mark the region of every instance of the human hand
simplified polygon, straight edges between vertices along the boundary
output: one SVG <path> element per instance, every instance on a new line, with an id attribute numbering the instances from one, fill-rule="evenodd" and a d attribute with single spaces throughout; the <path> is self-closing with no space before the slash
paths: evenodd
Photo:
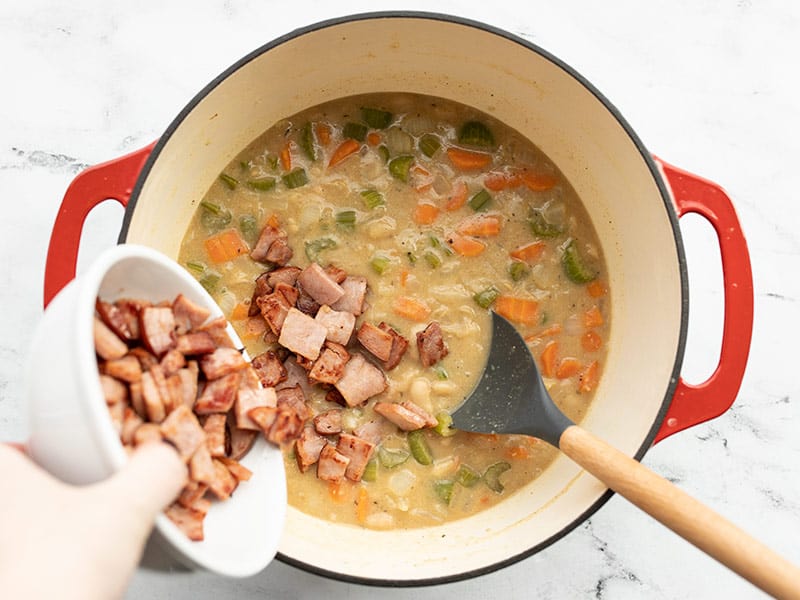
<path id="1" fill-rule="evenodd" d="M 172 448 L 162 442 L 142 445 L 130 457 L 125 467 L 104 482 L 81 487 L 70 486 L 55 479 L 36 465 L 18 449 L 0 443 L 0 469 L 4 482 L 0 500 L 0 587 L 5 598 L 52 598 L 90 600 L 104 600 L 121 597 L 139 561 L 156 515 L 177 496 L 187 479 L 186 467 Z"/>

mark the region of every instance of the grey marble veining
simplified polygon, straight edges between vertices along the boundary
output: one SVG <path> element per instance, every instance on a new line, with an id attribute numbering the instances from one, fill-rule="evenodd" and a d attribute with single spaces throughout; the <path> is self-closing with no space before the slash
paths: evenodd
<path id="1" fill-rule="evenodd" d="M 800 332 L 800 168 L 800 69 L 800 5 L 792 1 L 691 2 L 686 0 L 600 3 L 585 1 L 506 3 L 437 0 L 404 2 L 401 6 L 364 1 L 330 2 L 299 0 L 288 4 L 258 0 L 156 3 L 57 2 L 53 0 L 9 0 L 0 5 L 0 60 L 4 82 L 0 102 L 0 255 L 4 260 L 0 275 L 0 441 L 25 438 L 23 371 L 32 330 L 41 312 L 43 264 L 53 220 L 66 187 L 81 169 L 133 150 L 156 139 L 182 107 L 211 79 L 244 54 L 292 29 L 324 18 L 372 10 L 400 8 L 458 14 L 510 30 L 545 48 L 578 70 L 615 104 L 650 150 L 676 165 L 722 184 L 733 198 L 747 237 L 754 271 L 756 320 L 748 369 L 737 401 L 722 417 L 667 439 L 650 450 L 642 462 L 800 564 L 800 380 L 797 376 Z M 129 598 L 373 598 L 472 599 L 487 598 L 707 599 L 763 597 L 755 589 L 616 496 L 594 516 L 557 544 L 509 568 L 468 581 L 424 589 L 375 589 L 323 579 L 274 561 L 260 576 L 236 582 L 181 570 L 164 576 L 142 568 L 131 584 Z M 690 333 L 683 373 L 689 381 L 701 381 L 714 367 L 719 347 L 721 296 L 718 256 L 704 224 L 684 220 L 691 293 Z M 102 206 L 88 222 L 79 264 L 115 241 L 122 215 L 117 206 Z"/>

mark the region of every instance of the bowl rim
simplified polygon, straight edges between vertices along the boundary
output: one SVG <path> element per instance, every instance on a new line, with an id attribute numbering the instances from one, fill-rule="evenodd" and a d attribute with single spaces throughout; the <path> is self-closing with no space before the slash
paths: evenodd
<path id="1" fill-rule="evenodd" d="M 658 191 L 674 238 L 680 287 L 680 322 L 671 374 L 659 411 L 633 458 L 639 461 L 652 445 L 670 406 L 678 384 L 688 336 L 688 272 L 684 245 L 672 196 L 654 159 L 632 127 L 613 103 L 596 87 L 575 69 L 540 46 L 502 28 L 472 19 L 439 12 L 391 10 L 355 13 L 322 20 L 297 28 L 262 45 L 233 63 L 198 92 L 176 116 L 153 147 L 138 176 L 127 205 L 118 239 L 120 245 L 126 241 L 133 213 L 147 177 L 170 139 L 186 118 L 201 101 L 238 70 L 267 52 L 300 37 L 325 29 L 367 20 L 396 19 L 439 21 L 454 25 L 460 25 L 497 36 L 522 47 L 545 59 L 564 72 L 598 100 L 622 129 L 638 152 Z M 278 552 L 276 558 L 280 561 L 314 574 L 345 582 L 381 587 L 417 587 L 457 582 L 494 572 L 516 563 L 539 552 L 567 535 L 599 510 L 615 493 L 608 490 L 558 532 L 522 552 L 493 562 L 483 567 L 442 576 L 411 579 L 371 578 L 340 573 L 316 566 Z"/>

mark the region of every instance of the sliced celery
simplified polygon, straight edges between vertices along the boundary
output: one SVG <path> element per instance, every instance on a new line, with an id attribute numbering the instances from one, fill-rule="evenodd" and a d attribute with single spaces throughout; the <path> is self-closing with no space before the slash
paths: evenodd
<path id="1" fill-rule="evenodd" d="M 510 276 L 513 281 L 519 281 L 525 277 L 529 274 L 530 270 L 527 265 L 523 262 L 518 260 L 514 260 L 509 266 L 508 272 Z"/>
<path id="2" fill-rule="evenodd" d="M 479 121 L 468 121 L 462 125 L 459 131 L 458 138 L 459 143 L 483 148 L 492 147 L 495 145 L 494 137 L 490 129 L 483 123 Z"/>
<path id="3" fill-rule="evenodd" d="M 442 411 L 436 414 L 437 425 L 433 428 L 436 433 L 443 437 L 449 437 L 455 434 L 456 430 L 452 428 L 452 424 L 453 420 L 451 415 L 445 411 Z"/>
<path id="4" fill-rule="evenodd" d="M 218 231 L 229 225 L 232 219 L 232 215 L 230 211 L 210 202 L 202 201 L 200 204 L 202 210 L 200 217 L 202 223 L 209 231 L 214 232 Z"/>
<path id="5" fill-rule="evenodd" d="M 500 461 L 489 466 L 483 474 L 483 480 L 491 490 L 498 493 L 502 493 L 504 489 L 504 485 L 500 481 L 500 476 L 512 467 L 508 462 Z"/>
<path id="6" fill-rule="evenodd" d="M 367 464 L 362 475 L 362 481 L 372 482 L 376 481 L 377 477 L 378 462 L 375 458 L 371 458 L 367 463 Z"/>
<path id="7" fill-rule="evenodd" d="M 469 199 L 468 203 L 473 210 L 477 212 L 478 211 L 487 209 L 492 199 L 492 198 L 488 191 L 482 188 Z"/>
<path id="8" fill-rule="evenodd" d="M 225 173 L 221 173 L 218 178 L 231 190 L 235 189 L 239 183 L 237 179 L 232 176 Z"/>
<path id="9" fill-rule="evenodd" d="M 463 463 L 459 468 L 456 474 L 455 481 L 464 487 L 470 488 L 477 484 L 481 479 L 481 475 L 471 467 Z"/>
<path id="10" fill-rule="evenodd" d="M 562 266 L 568 278 L 575 283 L 583 284 L 592 281 L 597 275 L 596 271 L 590 267 L 581 254 L 574 239 L 564 250 L 562 257 Z"/>
<path id="11" fill-rule="evenodd" d="M 274 188 L 276 184 L 276 178 L 268 176 L 247 180 L 247 185 L 252 189 L 259 191 L 268 191 Z"/>
<path id="12" fill-rule="evenodd" d="M 308 259 L 313 262 L 317 262 L 322 251 L 337 247 L 337 242 L 330 238 L 319 238 L 317 239 L 305 242 L 305 252 Z"/>
<path id="13" fill-rule="evenodd" d="M 408 431 L 407 438 L 411 453 L 414 458 L 419 464 L 426 465 L 432 464 L 433 460 L 432 452 L 425 437 L 423 430 Z"/>
<path id="14" fill-rule="evenodd" d="M 441 143 L 438 137 L 433 134 L 425 134 L 419 139 L 418 146 L 421 152 L 426 156 L 432 158 L 441 147 Z"/>
<path id="15" fill-rule="evenodd" d="M 444 503 L 449 505 L 452 500 L 454 489 L 454 482 L 449 480 L 438 480 L 433 483 L 435 493 Z"/>
<path id="16" fill-rule="evenodd" d="M 371 210 L 376 208 L 385 204 L 385 201 L 383 195 L 375 189 L 368 189 L 361 192 L 361 195 L 367 208 Z"/>
<path id="17" fill-rule="evenodd" d="M 353 139 L 362 142 L 366 139 L 367 132 L 368 130 L 366 126 L 360 123 L 349 122 L 345 124 L 343 131 L 343 138 Z"/>
<path id="18" fill-rule="evenodd" d="M 428 251 L 424 253 L 423 257 L 431 268 L 437 268 L 441 266 L 442 262 L 441 258 L 435 253 L 431 251 Z"/>
<path id="19" fill-rule="evenodd" d="M 305 171 L 302 167 L 297 167 L 282 177 L 282 181 L 287 188 L 292 189 L 300 187 L 308 183 L 309 179 Z"/>
<path id="20" fill-rule="evenodd" d="M 316 149 L 312 125 L 310 121 L 305 124 L 300 133 L 300 146 L 305 154 L 311 161 L 315 161 L 317 157 L 316 154 Z"/>
<path id="21" fill-rule="evenodd" d="M 362 118 L 371 128 L 378 129 L 384 129 L 390 125 L 393 119 L 392 113 L 381 109 L 370 107 L 361 107 L 361 114 Z"/>
<path id="22" fill-rule="evenodd" d="M 532 232 L 539 237 L 549 238 L 556 237 L 564 232 L 563 226 L 547 222 L 540 210 L 534 208 L 529 219 L 529 222 Z"/>
<path id="23" fill-rule="evenodd" d="M 410 452 L 403 449 L 392 449 L 381 446 L 378 449 L 378 460 L 382 467 L 392 469 L 406 462 L 410 456 Z"/>
<path id="24" fill-rule="evenodd" d="M 500 294 L 499 290 L 493 286 L 489 287 L 477 293 L 473 296 L 474 301 L 482 308 L 486 309 L 490 307 Z"/>
<path id="25" fill-rule="evenodd" d="M 343 227 L 349 229 L 354 229 L 357 219 L 356 211 L 351 209 L 346 210 L 342 210 L 337 212 L 335 216 L 335 221 L 338 226 Z"/>
<path id="26" fill-rule="evenodd" d="M 245 240 L 252 244 L 255 242 L 259 235 L 257 219 L 254 216 L 247 214 L 239 217 L 239 228 Z"/>
<path id="27" fill-rule="evenodd" d="M 390 265 L 391 261 L 388 257 L 381 255 L 376 255 L 371 259 L 370 264 L 371 267 L 377 274 L 382 275 Z"/>
<path id="28" fill-rule="evenodd" d="M 397 179 L 404 182 L 408 182 L 411 166 L 415 158 L 411 155 L 401 155 L 389 161 L 388 166 L 391 175 Z"/>

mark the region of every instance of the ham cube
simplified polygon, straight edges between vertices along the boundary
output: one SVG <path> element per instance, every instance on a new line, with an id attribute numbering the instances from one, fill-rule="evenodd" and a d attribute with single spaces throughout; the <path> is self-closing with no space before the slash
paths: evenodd
<path id="1" fill-rule="evenodd" d="M 435 417 L 411 401 L 403 401 L 398 403 L 382 402 L 377 402 L 374 407 L 375 412 L 379 414 L 396 425 L 401 429 L 405 431 L 411 431 L 424 428 L 436 426 L 438 423 Z"/>
<path id="2" fill-rule="evenodd" d="M 350 355 L 343 345 L 328 341 L 326 344 L 319 357 L 314 363 L 308 375 L 309 381 L 319 383 L 334 384 L 340 380 L 343 374 L 345 366 L 350 358 Z"/>
<path id="3" fill-rule="evenodd" d="M 267 272 L 266 276 L 266 280 L 269 286 L 274 289 L 281 283 L 291 287 L 294 287 L 301 270 L 299 267 L 289 266 L 284 266 Z"/>
<path id="4" fill-rule="evenodd" d="M 352 481 L 360 481 L 369 460 L 373 452 L 375 445 L 370 442 L 347 433 L 341 433 L 337 446 L 337 451 L 350 459 L 345 472 L 345 476 Z"/>
<path id="5" fill-rule="evenodd" d="M 106 361 L 103 366 L 104 373 L 117 379 L 130 383 L 136 382 L 140 380 L 142 375 L 142 369 L 139 360 L 133 355 L 129 354 L 120 358 Z"/>
<path id="6" fill-rule="evenodd" d="M 240 386 L 234 407 L 236 425 L 241 429 L 260 430 L 260 426 L 248 416 L 249 411 L 257 407 L 275 407 L 277 404 L 277 397 L 273 387 L 263 388 L 257 385 L 255 387 L 251 386 Z"/>
<path id="7" fill-rule="evenodd" d="M 180 402 L 192 410 L 197 399 L 198 387 L 198 368 L 195 362 L 191 362 L 187 367 L 177 370 L 176 375 L 180 382 Z"/>
<path id="8" fill-rule="evenodd" d="M 299 470 L 304 473 L 310 469 L 319 459 L 321 451 L 328 442 L 311 427 L 305 427 L 295 443 L 295 455 Z"/>
<path id="9" fill-rule="evenodd" d="M 334 435 L 342 432 L 342 409 L 331 409 L 315 416 L 313 420 L 313 425 L 316 432 L 322 435 Z"/>
<path id="10" fill-rule="evenodd" d="M 215 475 L 215 469 L 213 463 L 211 454 L 208 448 L 207 444 L 201 444 L 192 455 L 189 461 L 189 469 L 190 479 L 194 481 L 208 486 L 214 481 Z"/>
<path id="11" fill-rule="evenodd" d="M 175 327 L 178 334 L 183 334 L 199 327 L 210 317 L 210 310 L 192 301 L 182 294 L 179 294 L 172 303 L 172 310 L 175 321 Z"/>
<path id="12" fill-rule="evenodd" d="M 286 380 L 288 375 L 286 368 L 281 360 L 275 352 L 271 351 L 267 351 L 251 359 L 251 364 L 258 376 L 263 387 L 273 387 Z"/>
<path id="13" fill-rule="evenodd" d="M 385 322 L 381 322 L 378 327 L 383 331 L 389 334 L 392 338 L 392 344 L 388 359 L 382 362 L 383 368 L 388 371 L 393 369 L 399 364 L 407 349 L 409 344 L 408 340 L 401 335 Z"/>
<path id="14" fill-rule="evenodd" d="M 197 414 L 201 415 L 215 413 L 224 413 L 230 410 L 235 402 L 239 387 L 241 377 L 240 372 L 236 371 L 221 378 L 207 383 L 200 396 L 195 403 L 194 410 Z"/>
<path id="15" fill-rule="evenodd" d="M 117 304 L 113 304 L 103 301 L 98 298 L 96 301 L 96 310 L 103 323 L 118 337 L 125 342 L 134 341 L 138 336 L 138 309 L 133 312 L 120 308 Z"/>
<path id="16" fill-rule="evenodd" d="M 263 317 L 273 333 L 280 335 L 285 320 L 291 307 L 284 295 L 278 292 L 274 292 L 268 295 L 260 297 L 255 300 Z"/>
<path id="17" fill-rule="evenodd" d="M 364 321 L 357 332 L 357 338 L 363 347 L 381 361 L 388 361 L 391 353 L 393 342 L 393 337 L 387 332 L 367 322 Z"/>
<path id="18" fill-rule="evenodd" d="M 326 443 L 320 453 L 317 463 L 317 476 L 319 479 L 333 483 L 339 483 L 344 479 L 347 467 L 350 461 L 350 459 L 338 451 L 335 446 L 330 443 Z"/>
<path id="19" fill-rule="evenodd" d="M 154 423 L 144 423 L 136 429 L 133 435 L 133 442 L 136 447 L 147 443 L 162 443 L 163 439 L 159 425 Z"/>
<path id="20" fill-rule="evenodd" d="M 358 406 L 370 398 L 384 391 L 388 385 L 384 374 L 380 369 L 369 362 L 361 354 L 355 353 L 345 367 L 343 375 L 335 385 L 349 406 Z"/>
<path id="21" fill-rule="evenodd" d="M 191 541 L 202 541 L 204 538 L 203 523 L 205 513 L 199 510 L 184 507 L 176 502 L 169 506 L 164 513 Z"/>
<path id="22" fill-rule="evenodd" d="M 443 339 L 442 331 L 438 322 L 434 321 L 428 325 L 424 331 L 417 333 L 416 339 L 419 355 L 423 366 L 428 367 L 434 365 L 447 355 L 449 351 Z"/>
<path id="23" fill-rule="evenodd" d="M 199 447 L 204 444 L 206 436 L 195 415 L 189 408 L 182 404 L 171 412 L 161 424 L 161 432 L 164 438 L 175 446 L 179 454 L 184 461 L 188 461 Z"/>
<path id="24" fill-rule="evenodd" d="M 95 349 L 96 353 L 104 360 L 109 360 L 120 359 L 128 353 L 128 345 L 121 339 L 102 321 L 96 317 L 94 319 L 93 333 Z"/>
<path id="25" fill-rule="evenodd" d="M 340 286 L 344 292 L 340 299 L 330 305 L 334 310 L 348 312 L 357 317 L 363 313 L 367 287 L 367 279 L 361 276 L 347 276 Z"/>
<path id="26" fill-rule="evenodd" d="M 250 253 L 250 257 L 255 261 L 265 263 L 272 263 L 281 266 L 286 265 L 292 257 L 292 251 L 288 244 L 288 237 L 286 233 L 280 229 L 271 225 L 267 224 L 261 232 L 257 241 Z"/>
<path id="27" fill-rule="evenodd" d="M 144 422 L 140 416 L 130 406 L 125 406 L 124 409 L 120 433 L 120 438 L 124 446 L 132 446 L 135 442 L 135 432 L 142 426 Z"/>
<path id="28" fill-rule="evenodd" d="M 295 411 L 287 407 L 279 407 L 274 421 L 268 433 L 267 439 L 274 444 L 280 445 L 293 440 L 299 436 L 303 429 L 304 421 Z"/>
<path id="29" fill-rule="evenodd" d="M 148 420 L 154 423 L 160 423 L 166 416 L 166 412 L 163 400 L 161 394 L 152 374 L 152 370 L 143 373 L 141 381 L 142 396 L 146 413 Z"/>
<path id="30" fill-rule="evenodd" d="M 212 457 L 219 457 L 226 456 L 226 415 L 222 414 L 211 414 L 206 419 L 203 425 L 203 428 L 206 435 L 206 445 Z"/>
<path id="31" fill-rule="evenodd" d="M 239 351 L 233 348 L 227 348 L 223 347 L 201 357 L 199 363 L 201 369 L 207 379 L 214 380 L 249 366 L 247 362 Z"/>
<path id="32" fill-rule="evenodd" d="M 295 306 L 299 296 L 299 292 L 298 289 L 283 282 L 280 282 L 276 284 L 274 291 L 283 295 L 287 302 L 291 306 Z"/>
<path id="33" fill-rule="evenodd" d="M 100 379 L 101 387 L 106 404 L 110 406 L 118 403 L 121 404 L 125 404 L 128 398 L 128 389 L 126 385 L 113 377 L 106 375 L 100 375 Z"/>
<path id="34" fill-rule="evenodd" d="M 355 326 L 356 318 L 352 313 L 344 311 L 339 311 L 333 310 L 329 305 L 322 305 L 316 313 L 315 320 L 326 328 L 327 333 L 326 336 L 327 340 L 346 346 L 349 342 Z"/>
<path id="35" fill-rule="evenodd" d="M 140 313 L 140 326 L 142 339 L 147 349 L 157 357 L 160 357 L 177 344 L 175 330 L 176 324 L 174 315 L 171 307 L 150 306 L 142 309 Z"/>
<path id="36" fill-rule="evenodd" d="M 257 425 L 260 431 L 267 437 L 271 428 L 277 417 L 278 410 L 277 407 L 263 406 L 259 406 L 248 411 L 247 415 L 250 420 Z"/>
<path id="37" fill-rule="evenodd" d="M 191 355 L 195 356 L 212 353 L 217 347 L 209 332 L 192 332 L 177 336 L 175 349 L 185 355 Z"/>
<path id="38" fill-rule="evenodd" d="M 228 333 L 228 321 L 223 317 L 218 317 L 204 324 L 197 329 L 197 332 L 205 332 L 209 334 L 217 347 L 234 348 L 234 345 Z"/>
<path id="39" fill-rule="evenodd" d="M 341 299 L 344 294 L 343 288 L 317 263 L 312 263 L 302 271 L 298 277 L 297 281 L 298 285 L 318 303 L 321 305 L 331 305 Z"/>
<path id="40" fill-rule="evenodd" d="M 214 480 L 209 485 L 209 490 L 220 500 L 225 500 L 229 498 L 238 485 L 238 481 L 231 472 L 219 458 L 212 459 L 215 475 Z"/>
<path id="41" fill-rule="evenodd" d="M 279 408 L 287 408 L 297 413 L 301 420 L 304 421 L 310 416 L 310 412 L 306 402 L 306 396 L 301 386 L 297 385 L 292 387 L 283 387 L 276 392 L 276 406 Z"/>
<path id="42" fill-rule="evenodd" d="M 249 480 L 253 473 L 237 460 L 230 458 L 223 458 L 219 459 L 239 482 Z"/>
<path id="43" fill-rule="evenodd" d="M 174 348 L 166 352 L 159 363 L 166 377 L 171 376 L 186 365 L 186 361 L 184 355 Z"/>
<path id="44" fill-rule="evenodd" d="M 311 317 L 292 307 L 288 312 L 280 332 L 279 343 L 289 350 L 310 360 L 316 360 L 327 335 L 327 329 Z"/>

